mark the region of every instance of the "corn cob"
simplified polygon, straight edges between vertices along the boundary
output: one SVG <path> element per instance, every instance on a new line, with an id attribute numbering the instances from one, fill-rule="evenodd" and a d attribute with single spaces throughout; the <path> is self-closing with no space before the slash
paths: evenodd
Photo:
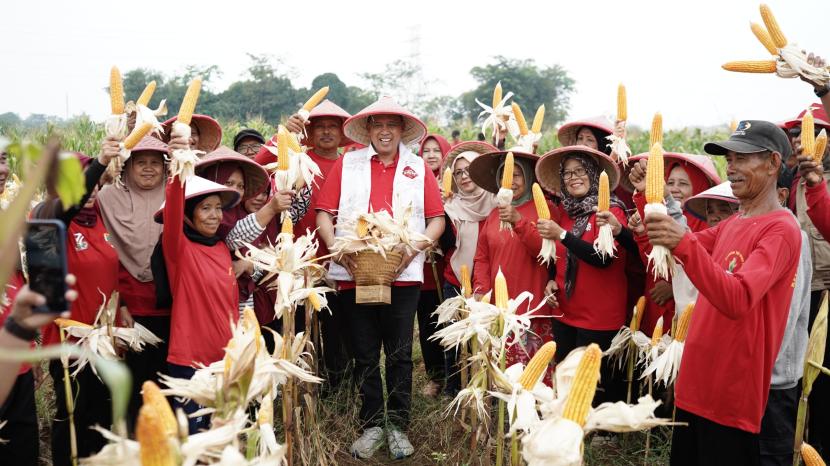
<path id="1" fill-rule="evenodd" d="M 273 418 L 274 411 L 273 406 L 273 400 L 271 396 L 270 390 L 263 396 L 257 415 L 257 425 L 260 426 L 265 425 L 269 425 L 273 426 L 274 419 Z"/>
<path id="2" fill-rule="evenodd" d="M 114 115 L 119 115 L 125 113 L 125 106 L 123 84 L 122 78 L 119 70 L 117 67 L 113 66 L 110 73 L 110 87 L 111 109 L 111 113 Z"/>
<path id="3" fill-rule="evenodd" d="M 639 328 L 645 309 L 646 303 L 645 296 L 641 296 L 638 300 L 636 304 L 635 313 L 632 319 L 632 324 L 630 327 L 633 333 L 640 329 Z"/>
<path id="4" fill-rule="evenodd" d="M 817 163 L 819 163 L 823 160 L 827 145 L 828 137 L 825 129 L 822 129 L 818 136 L 816 138 L 815 143 L 814 158 Z"/>
<path id="5" fill-rule="evenodd" d="M 91 325 L 71 319 L 63 318 L 58 318 L 53 321 L 60 327 L 65 328 L 74 326 L 76 327 L 93 328 Z"/>
<path id="6" fill-rule="evenodd" d="M 608 211 L 610 207 L 610 190 L 609 181 L 607 173 L 603 170 L 599 177 L 598 200 L 598 205 L 597 212 L 603 212 Z"/>
<path id="7" fill-rule="evenodd" d="M 136 101 L 136 105 L 148 106 L 151 99 L 156 89 L 157 84 L 155 80 L 149 82 L 139 97 Z"/>
<path id="8" fill-rule="evenodd" d="M 505 157 L 504 166 L 502 176 L 501 184 L 501 188 L 506 189 L 512 189 L 514 166 L 514 157 L 512 152 L 508 152 Z"/>
<path id="9" fill-rule="evenodd" d="M 321 303 L 319 297 L 316 293 L 312 293 L 307 297 L 308 301 L 312 308 L 316 311 L 320 311 L 321 309 Z"/>
<path id="10" fill-rule="evenodd" d="M 486 293 L 488 294 L 485 294 L 481 297 L 480 302 L 490 304 L 491 300 L 491 293 Z"/>
<path id="11" fill-rule="evenodd" d="M 289 147 L 289 142 L 288 140 L 290 136 L 284 126 L 279 126 L 277 137 L 278 159 L 278 170 L 285 171 L 289 170 L 290 166 L 289 155 L 288 151 Z"/>
<path id="12" fill-rule="evenodd" d="M 181 105 L 177 119 L 177 121 L 188 126 L 191 122 L 192 118 L 198 98 L 199 97 L 202 83 L 201 78 L 196 78 L 189 84 Z"/>
<path id="13" fill-rule="evenodd" d="M 652 146 L 648 157 L 648 161 L 646 177 L 646 199 L 648 203 L 662 203 L 664 198 L 664 165 L 662 145 L 658 142 Z"/>
<path id="14" fill-rule="evenodd" d="M 177 435 L 178 429 L 176 418 L 167 399 L 161 392 L 159 387 L 152 381 L 148 381 L 143 382 L 142 389 L 143 406 L 153 409 L 158 415 L 165 432 L 169 436 L 173 437 Z"/>
<path id="15" fill-rule="evenodd" d="M 674 339 L 680 342 L 684 342 L 688 334 L 688 330 L 690 323 L 691 316 L 694 309 L 694 303 L 689 303 L 686 307 L 684 311 L 678 320 L 677 329 L 674 333 Z"/>
<path id="16" fill-rule="evenodd" d="M 368 233 L 368 222 L 362 217 L 358 219 L 357 224 L 356 230 L 358 238 L 362 238 L 366 236 Z"/>
<path id="17" fill-rule="evenodd" d="M 764 27 L 756 23 L 752 22 L 750 24 L 752 31 L 756 37 L 772 56 L 778 54 L 777 48 L 769 34 Z"/>
<path id="18" fill-rule="evenodd" d="M 623 121 L 627 120 L 627 109 L 626 88 L 621 82 L 618 86 L 617 105 L 617 121 Z"/>
<path id="19" fill-rule="evenodd" d="M 498 272 L 495 279 L 494 287 L 494 291 L 495 305 L 500 309 L 504 310 L 508 309 L 508 291 L 505 277 L 499 268 Z"/>
<path id="20" fill-rule="evenodd" d="M 651 344 L 652 348 L 657 345 L 661 339 L 663 334 L 663 324 L 664 326 L 663 315 L 657 321 L 652 335 Z"/>
<path id="21" fill-rule="evenodd" d="M 548 366 L 553 358 L 556 350 L 556 345 L 554 341 L 549 341 L 542 346 L 531 359 L 518 380 L 518 382 L 526 390 L 532 390 L 534 386 L 539 379 L 541 375 Z"/>
<path id="22" fill-rule="evenodd" d="M 649 147 L 653 146 L 658 141 L 662 146 L 663 140 L 663 126 L 662 115 L 660 112 L 656 112 L 653 118 L 650 135 L 650 143 Z"/>
<path id="23" fill-rule="evenodd" d="M 528 128 L 526 120 L 519 105 L 514 102 L 511 105 L 513 113 L 519 128 L 520 134 L 523 136 L 528 134 Z"/>
<path id="24" fill-rule="evenodd" d="M 748 73 L 775 73 L 777 69 L 777 65 L 775 60 L 743 60 L 741 61 L 736 61 L 728 62 L 722 65 L 722 68 L 728 71 Z"/>
<path id="25" fill-rule="evenodd" d="M 550 211 L 546 200 L 542 191 L 542 189 L 538 183 L 534 183 L 532 186 L 532 193 L 537 213 L 538 219 L 550 220 Z"/>
<path id="26" fill-rule="evenodd" d="M 285 131 L 287 135 L 288 148 L 295 153 L 299 153 L 302 152 L 302 148 L 296 135 L 290 132 L 286 129 Z"/>
<path id="27" fill-rule="evenodd" d="M 538 107 L 538 108 L 534 117 L 533 123 L 532 124 L 531 131 L 537 134 L 541 132 L 545 114 L 545 105 L 543 104 Z"/>
<path id="28" fill-rule="evenodd" d="M 281 234 L 292 234 L 293 236 L 293 224 L 290 216 L 286 216 L 282 223 L 281 230 Z"/>
<path id="29" fill-rule="evenodd" d="M 128 150 L 130 150 L 136 146 L 153 128 L 153 124 L 149 122 L 143 122 L 141 125 L 133 129 L 133 131 L 125 138 L 124 143 L 124 147 Z"/>
<path id="30" fill-rule="evenodd" d="M 315 107 L 325 98 L 329 91 L 329 87 L 325 86 L 319 90 L 308 99 L 301 108 L 307 111 L 311 111 Z"/>
<path id="31" fill-rule="evenodd" d="M 231 356 L 231 351 L 235 348 L 236 344 L 236 340 L 232 338 L 229 340 L 225 349 L 225 355 L 223 359 L 224 363 L 224 368 L 223 372 L 225 380 L 228 380 L 230 373 L 231 367 L 233 363 L 233 359 Z"/>
<path id="32" fill-rule="evenodd" d="M 176 454 L 167 435 L 165 426 L 159 414 L 153 407 L 144 405 L 140 408 L 136 428 L 136 435 L 140 448 L 140 457 L 142 466 L 174 466 L 176 463 Z"/>
<path id="33" fill-rule="evenodd" d="M 761 16 L 774 45 L 779 49 L 786 47 L 787 43 L 787 40 L 783 34 L 774 16 L 769 7 L 765 4 L 760 4 L 760 10 Z"/>
<path id="34" fill-rule="evenodd" d="M 259 322 L 254 311 L 251 307 L 247 306 L 243 309 L 242 316 L 240 320 L 245 328 L 254 332 L 255 336 L 255 345 L 257 353 L 259 353 L 261 346 L 261 332 Z"/>
<path id="35" fill-rule="evenodd" d="M 444 172 L 442 179 L 442 188 L 444 197 L 449 197 L 452 193 L 452 180 L 453 182 L 452 169 L 449 167 L 447 167 Z"/>
<path id="36" fill-rule="evenodd" d="M 590 409 L 595 393 L 599 375 L 600 364 L 602 356 L 602 352 L 597 344 L 591 343 L 586 349 L 578 365 L 571 387 L 564 405 L 562 417 L 570 420 L 583 427 Z"/>
<path id="37" fill-rule="evenodd" d="M 801 446 L 801 454 L 803 461 L 804 459 L 805 466 L 826 466 L 826 464 L 819 454 L 812 446 L 805 442 L 803 442 Z"/>
<path id="38" fill-rule="evenodd" d="M 503 93 L 502 88 L 500 81 L 499 81 L 495 87 L 494 90 L 493 95 L 492 108 L 494 109 L 498 106 L 501 101 L 503 97 Z"/>
<path id="39" fill-rule="evenodd" d="M 469 268 L 467 264 L 462 264 L 460 269 L 461 279 L 460 279 L 462 291 L 464 298 L 469 298 L 472 294 L 472 288 L 471 281 L 470 272 Z"/>
<path id="40" fill-rule="evenodd" d="M 734 119 L 732 119 L 729 126 L 730 132 L 730 134 L 736 131 L 738 125 L 738 121 Z"/>
<path id="41" fill-rule="evenodd" d="M 801 137 L 802 155 L 809 155 L 814 157 L 817 153 L 817 140 L 815 134 L 815 121 L 813 116 L 809 109 L 808 110 L 802 119 L 801 130 Z"/>

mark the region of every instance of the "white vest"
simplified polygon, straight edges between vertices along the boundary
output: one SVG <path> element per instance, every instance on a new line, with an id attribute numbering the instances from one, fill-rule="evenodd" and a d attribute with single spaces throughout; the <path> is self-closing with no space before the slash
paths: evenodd
<path id="1" fill-rule="evenodd" d="M 369 201 L 371 189 L 371 158 L 377 154 L 371 145 L 366 148 L 343 154 L 343 163 L 340 198 L 335 229 L 335 237 L 347 234 L 339 227 L 342 223 L 339 219 L 355 221 L 360 214 L 369 213 Z M 408 225 L 410 231 L 423 234 L 426 227 L 424 212 L 424 178 L 426 170 L 423 160 L 414 154 L 405 145 L 399 144 L 399 157 L 394 178 L 391 211 L 394 215 L 396 208 L 403 208 L 411 204 L 414 209 Z M 423 252 L 418 254 L 396 280 L 400 281 L 423 282 L 423 272 L 425 255 Z M 329 268 L 328 277 L 333 280 L 350 281 L 353 279 L 343 266 L 332 262 Z"/>

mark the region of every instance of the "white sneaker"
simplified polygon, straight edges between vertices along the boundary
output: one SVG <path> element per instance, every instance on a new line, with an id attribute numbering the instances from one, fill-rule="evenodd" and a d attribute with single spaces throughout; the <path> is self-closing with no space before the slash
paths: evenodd
<path id="1" fill-rule="evenodd" d="M 364 459 L 371 458 L 376 451 L 384 444 L 383 429 L 380 427 L 370 427 L 372 428 L 365 429 L 362 435 L 351 444 L 350 451 L 353 457 Z"/>
<path id="2" fill-rule="evenodd" d="M 405 433 L 402 432 L 396 428 L 391 428 L 387 434 L 387 440 L 389 452 L 392 459 L 401 459 L 410 456 L 414 453 L 414 448 Z"/>

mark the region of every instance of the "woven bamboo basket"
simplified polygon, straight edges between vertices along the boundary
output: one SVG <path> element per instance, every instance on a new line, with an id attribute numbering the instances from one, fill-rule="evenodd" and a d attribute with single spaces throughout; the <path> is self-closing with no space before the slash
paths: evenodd
<path id="1" fill-rule="evenodd" d="M 402 254 L 388 250 L 385 258 L 379 253 L 372 251 L 365 251 L 355 254 L 354 259 L 356 266 L 354 274 L 356 289 L 356 302 L 362 304 L 391 304 L 391 285 L 397 276 L 396 271 L 402 260 Z"/>

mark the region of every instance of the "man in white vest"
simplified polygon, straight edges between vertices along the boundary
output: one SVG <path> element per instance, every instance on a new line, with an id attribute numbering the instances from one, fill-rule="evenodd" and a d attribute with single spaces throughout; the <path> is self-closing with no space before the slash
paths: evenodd
<path id="1" fill-rule="evenodd" d="M 407 147 L 417 143 L 426 135 L 426 127 L 419 119 L 388 97 L 384 97 L 346 121 L 344 127 L 345 136 L 368 147 L 345 154 L 338 160 L 327 178 L 316 204 L 318 234 L 327 247 L 331 248 L 336 237 L 345 233 L 336 226 L 335 218 L 354 221 L 361 213 L 385 210 L 393 214 L 393 206 L 413 206 L 413 212 L 409 226 L 415 232 L 422 233 L 431 240 L 417 245 L 419 251 L 425 250 L 439 238 L 444 228 L 443 207 L 437 181 L 425 163 Z M 345 256 L 330 265 L 329 278 L 336 281 L 342 304 L 348 309 L 349 327 L 355 360 L 355 374 L 362 402 L 360 413 L 363 433 L 351 446 L 351 453 L 358 458 L 369 458 L 386 441 L 392 458 L 399 459 L 413 454 L 414 450 L 405 433 L 409 422 L 412 382 L 412 341 L 417 304 L 423 276 L 424 253 L 401 251 L 404 257 L 391 291 L 391 305 L 368 306 L 355 303 L 355 290 L 352 275 L 355 265 L 351 257 Z M 388 418 L 384 420 L 384 401 L 380 367 L 380 348 L 385 350 L 385 377 L 388 395 L 386 406 Z"/>

